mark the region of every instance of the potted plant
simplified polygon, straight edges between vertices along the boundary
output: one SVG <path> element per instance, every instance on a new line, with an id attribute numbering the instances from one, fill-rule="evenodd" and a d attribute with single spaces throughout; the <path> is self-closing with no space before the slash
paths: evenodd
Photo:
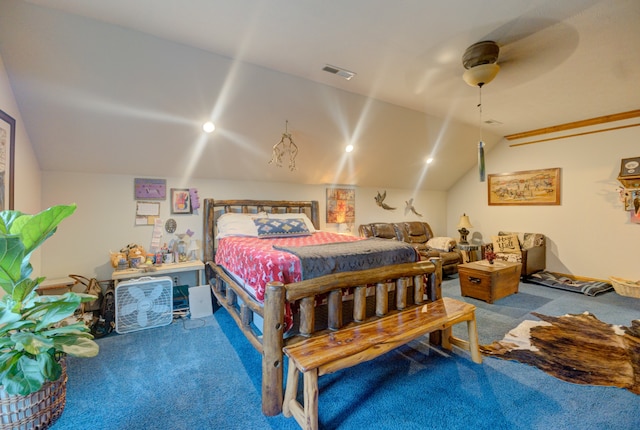
<path id="1" fill-rule="evenodd" d="M 55 232 L 59 223 L 74 212 L 76 208 L 76 204 L 54 206 L 35 215 L 30 215 L 15 211 L 0 211 L 0 286 L 4 292 L 0 302 L 0 402 L 6 404 L 14 399 L 19 406 L 3 407 L 0 413 L 0 426 L 20 419 L 22 424 L 43 409 L 51 415 L 42 419 L 35 416 L 38 428 L 46 428 L 62 413 L 66 391 L 66 355 L 81 357 L 97 356 L 99 348 L 84 322 L 68 322 L 62 321 L 73 315 L 81 303 L 94 300 L 95 296 L 70 292 L 60 295 L 39 295 L 36 290 L 45 277 L 30 278 L 33 270 L 29 260 L 33 251 Z M 32 401 L 39 402 L 43 399 L 59 403 L 55 412 L 41 404 L 31 405 Z M 41 389 L 51 390 L 53 385 L 54 392 L 49 392 L 43 396 L 36 395 Z M 24 412 L 16 411 L 24 406 L 33 410 Z"/>

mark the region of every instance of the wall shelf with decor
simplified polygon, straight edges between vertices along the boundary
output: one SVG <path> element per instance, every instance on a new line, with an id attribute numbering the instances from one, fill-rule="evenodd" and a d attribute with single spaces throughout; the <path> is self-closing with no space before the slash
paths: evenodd
<path id="1" fill-rule="evenodd" d="M 624 203 L 624 211 L 631 211 L 631 220 L 635 223 L 640 223 L 640 157 L 636 157 L 632 158 L 622 159 L 621 164 L 621 169 L 617 179 L 622 184 L 621 199 Z"/>

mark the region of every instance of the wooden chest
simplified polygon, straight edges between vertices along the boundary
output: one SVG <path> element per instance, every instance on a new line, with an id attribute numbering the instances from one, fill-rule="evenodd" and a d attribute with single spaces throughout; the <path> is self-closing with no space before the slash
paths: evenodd
<path id="1" fill-rule="evenodd" d="M 496 261 L 491 265 L 485 260 L 458 265 L 458 269 L 461 291 L 461 295 L 478 299 L 491 303 L 499 299 L 518 292 L 519 281 L 521 273 L 521 263 L 516 263 L 500 261 Z"/>

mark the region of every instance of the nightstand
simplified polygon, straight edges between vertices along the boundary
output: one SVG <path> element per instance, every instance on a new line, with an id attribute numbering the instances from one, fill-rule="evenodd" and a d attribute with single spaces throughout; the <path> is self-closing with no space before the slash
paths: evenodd
<path id="1" fill-rule="evenodd" d="M 463 263 L 474 262 L 478 260 L 478 255 L 479 245 L 467 244 L 457 244 L 458 249 L 460 249 L 463 259 Z"/>

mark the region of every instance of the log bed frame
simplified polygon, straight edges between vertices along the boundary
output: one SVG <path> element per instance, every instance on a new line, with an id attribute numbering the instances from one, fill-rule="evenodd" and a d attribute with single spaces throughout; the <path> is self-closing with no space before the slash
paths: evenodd
<path id="1" fill-rule="evenodd" d="M 215 228 L 218 217 L 224 213 L 256 213 L 264 211 L 270 213 L 306 213 L 318 230 L 319 226 L 319 209 L 317 201 L 229 200 L 203 199 L 203 257 L 205 264 L 206 278 L 218 303 L 228 311 L 248 340 L 262 354 L 262 413 L 268 416 L 278 415 L 282 410 L 284 396 L 283 373 L 283 348 L 310 337 L 344 329 L 410 308 L 422 305 L 426 301 L 433 301 L 441 298 L 442 266 L 439 259 L 394 265 L 360 271 L 337 273 L 286 285 L 279 282 L 271 282 L 266 287 L 264 303 L 260 303 L 250 295 L 221 267 L 215 264 Z M 285 306 L 286 302 L 298 304 L 298 311 L 295 317 L 296 332 L 285 335 L 284 330 Z M 430 339 L 432 343 L 439 343 L 441 332 L 433 332 Z M 263 320 L 262 330 L 257 328 L 253 321 L 256 315 Z M 325 298 L 326 305 L 314 306 L 319 296 Z M 345 295 L 346 289 L 351 294 Z"/>

